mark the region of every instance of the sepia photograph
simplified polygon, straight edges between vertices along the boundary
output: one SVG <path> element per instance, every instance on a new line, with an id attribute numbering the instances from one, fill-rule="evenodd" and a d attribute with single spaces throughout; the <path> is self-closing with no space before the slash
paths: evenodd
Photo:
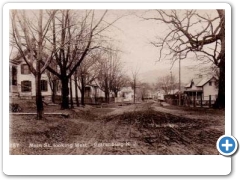
<path id="1" fill-rule="evenodd" d="M 225 134 L 225 9 L 162 9 L 157 9 L 9 9 L 9 146 L 9 155 L 16 155 L 220 155 L 215 145 L 219 137 Z"/>

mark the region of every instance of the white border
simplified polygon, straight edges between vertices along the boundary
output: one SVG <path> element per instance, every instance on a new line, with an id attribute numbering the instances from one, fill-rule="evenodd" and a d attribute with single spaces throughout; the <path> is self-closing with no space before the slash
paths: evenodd
<path id="1" fill-rule="evenodd" d="M 162 9 L 226 9 L 226 87 L 225 134 L 227 135 L 231 135 L 231 8 L 229 4 L 225 3 L 140 3 L 57 3 L 9 3 L 4 5 L 3 10 L 3 85 L 3 103 L 4 101 L 3 111 L 3 173 L 10 175 L 38 175 L 42 174 L 47 175 L 228 175 L 231 171 L 231 158 L 213 155 L 198 156 L 184 155 L 169 155 L 165 156 L 157 155 L 146 155 L 142 156 L 136 155 L 129 156 L 125 155 L 110 155 L 106 156 L 90 155 L 68 156 L 64 155 L 60 156 L 17 156 L 9 155 L 9 105 L 9 95 L 8 97 L 9 89 L 9 63 L 8 59 L 9 53 L 9 9 L 40 9 L 38 8 L 49 9 L 55 8 L 62 9 L 117 9 L 154 9 L 158 7 Z"/>

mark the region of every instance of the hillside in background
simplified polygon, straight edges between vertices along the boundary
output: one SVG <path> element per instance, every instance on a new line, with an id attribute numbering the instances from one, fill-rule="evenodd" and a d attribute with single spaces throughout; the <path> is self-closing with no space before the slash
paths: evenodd
<path id="1" fill-rule="evenodd" d="M 177 64 L 175 67 L 174 65 L 170 71 L 170 69 L 169 66 L 163 66 L 157 69 L 147 71 L 139 74 L 139 80 L 142 82 L 151 83 L 149 84 L 156 83 L 159 77 L 170 75 L 171 70 L 172 72 L 172 74 L 177 80 L 178 82 L 179 76 L 179 70 Z M 205 66 L 207 65 L 196 68 L 195 66 L 195 68 L 188 66 L 182 66 L 181 69 L 181 81 L 182 85 L 184 85 L 188 84 L 190 80 L 197 77 L 201 74 L 204 76 L 211 76 L 209 64 L 208 66 Z"/>

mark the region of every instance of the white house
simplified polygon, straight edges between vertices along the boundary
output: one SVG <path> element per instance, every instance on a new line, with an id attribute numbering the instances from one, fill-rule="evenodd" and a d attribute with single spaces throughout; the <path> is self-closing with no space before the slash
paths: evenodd
<path id="1" fill-rule="evenodd" d="M 164 101 L 164 97 L 165 93 L 163 90 L 158 90 L 156 93 L 156 99 L 159 101 Z"/>
<path id="2" fill-rule="evenodd" d="M 9 86 L 10 96 L 13 97 L 31 98 L 35 96 L 36 96 L 36 92 L 35 79 L 34 75 L 31 72 L 28 66 L 23 60 L 19 59 L 10 61 L 10 65 L 9 69 L 10 75 L 10 84 Z M 46 73 L 43 73 L 41 79 L 41 87 L 42 95 L 47 97 L 47 96 L 51 97 L 51 89 L 49 83 L 48 78 Z M 32 65 L 35 67 L 35 64 Z"/>
<path id="3" fill-rule="evenodd" d="M 200 100 L 202 97 L 202 100 L 209 100 L 210 95 L 211 96 L 211 100 L 216 100 L 218 92 L 217 80 L 216 77 L 212 76 L 213 77 L 207 77 L 203 78 L 201 77 L 190 80 L 192 81 L 184 87 L 184 93 L 189 97 L 192 99 L 195 97 L 196 100 Z"/>
<path id="4" fill-rule="evenodd" d="M 133 101 L 134 96 L 134 92 L 132 88 L 130 87 L 124 87 L 118 92 L 118 96 L 117 97 L 119 98 L 115 99 L 120 102 L 124 102 Z"/>
<path id="5" fill-rule="evenodd" d="M 12 98 L 17 97 L 25 99 L 31 99 L 35 97 L 36 95 L 35 77 L 34 77 L 25 61 L 20 56 L 10 60 L 9 69 L 10 76 L 9 83 L 10 98 L 11 96 Z M 96 100 L 96 98 L 102 97 L 103 99 L 104 95 L 104 92 L 98 87 L 96 83 L 93 83 L 85 86 L 85 96 L 86 100 L 90 103 L 94 103 Z M 46 99 L 50 99 L 52 94 L 51 88 L 49 83 L 49 79 L 47 75 L 48 74 L 44 72 L 41 77 L 41 86 L 42 96 Z M 74 99 L 76 96 L 74 82 L 72 78 L 72 95 Z M 57 95 L 61 95 L 61 82 L 57 87 Z M 79 99 L 81 96 L 81 94 L 79 89 L 77 89 Z M 34 62 L 33 66 L 36 67 L 36 65 Z"/>
<path id="6" fill-rule="evenodd" d="M 100 102 L 105 100 L 102 99 L 105 97 L 105 93 L 100 89 L 96 82 L 97 80 L 96 81 L 91 83 L 92 84 L 87 84 L 85 87 L 85 94 L 84 92 L 85 103 L 96 103 L 98 101 Z M 74 99 L 76 97 L 75 90 L 75 86 L 73 84 L 72 88 L 73 88 L 72 93 Z M 77 92 L 78 90 L 78 97 L 81 97 L 81 94 L 78 88 Z M 72 81 L 72 85 L 74 82 L 72 79 Z"/>

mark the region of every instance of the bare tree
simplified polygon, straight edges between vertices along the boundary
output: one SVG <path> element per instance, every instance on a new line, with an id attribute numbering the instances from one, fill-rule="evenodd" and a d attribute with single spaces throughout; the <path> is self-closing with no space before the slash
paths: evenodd
<path id="1" fill-rule="evenodd" d="M 79 103 L 78 89 L 78 82 L 77 71 L 75 71 L 74 76 L 74 80 L 75 94 L 76 104 L 78 108 L 80 104 Z"/>
<path id="2" fill-rule="evenodd" d="M 98 65 L 101 54 L 100 55 L 99 51 L 94 51 L 96 52 L 92 52 L 82 63 L 81 66 L 77 69 L 76 78 L 76 85 L 79 90 L 80 90 L 81 94 L 81 105 L 85 106 L 85 100 L 84 102 L 85 94 L 85 89 L 86 85 L 91 85 L 96 79 L 99 73 Z M 96 101 L 96 96 L 95 99 Z"/>
<path id="3" fill-rule="evenodd" d="M 23 59 L 28 66 L 31 72 L 35 76 L 36 92 L 37 119 L 39 120 L 43 118 L 43 106 L 41 90 L 41 76 L 44 71 L 49 64 L 52 58 L 52 55 L 46 56 L 46 46 L 44 41 L 49 30 L 49 26 L 56 12 L 57 11 L 48 11 L 43 14 L 43 10 L 38 10 L 38 15 L 34 12 L 33 16 L 30 16 L 31 11 L 21 10 L 12 10 L 11 18 L 12 22 L 12 32 L 13 42 L 21 55 Z M 44 60 L 43 64 L 39 63 Z M 45 24 L 43 18 L 45 18 Z M 28 13 L 28 15 L 25 14 Z"/>
<path id="4" fill-rule="evenodd" d="M 110 90 L 109 79 L 110 78 L 109 74 L 109 70 L 106 63 L 101 63 L 100 66 L 100 71 L 98 75 L 97 81 L 98 85 L 103 92 L 104 92 L 105 102 L 109 103 Z"/>
<path id="5" fill-rule="evenodd" d="M 168 25 L 169 29 L 167 33 L 163 37 L 159 37 L 157 42 L 152 42 L 152 44 L 160 49 L 160 55 L 159 59 L 169 59 L 174 62 L 179 59 L 184 59 L 192 54 L 195 54 L 197 59 L 202 60 L 206 60 L 210 61 L 216 65 L 219 69 L 219 82 L 218 95 L 217 99 L 215 103 L 215 107 L 221 108 L 225 108 L 225 11 L 220 9 L 215 11 L 192 10 L 156 10 L 156 15 L 153 17 L 147 17 L 144 19 L 151 20 L 156 20 Z"/>
<path id="6" fill-rule="evenodd" d="M 110 92 L 111 90 L 114 94 L 116 98 L 118 94 L 118 93 L 121 89 L 123 87 L 127 85 L 129 81 L 129 78 L 126 74 L 124 70 L 124 65 L 120 59 L 120 57 L 118 51 L 119 50 L 115 50 L 113 54 L 112 55 L 112 62 L 110 68 L 111 68 L 110 71 L 111 72 L 110 75 L 111 75 L 110 80 Z"/>
<path id="7" fill-rule="evenodd" d="M 134 70 L 132 70 L 132 86 L 134 93 L 133 101 L 135 105 L 136 97 L 136 91 L 138 78 L 139 70 L 141 69 L 137 68 Z"/>
<path id="8" fill-rule="evenodd" d="M 62 109 L 69 108 L 69 98 L 68 100 L 69 92 L 69 80 L 76 69 L 80 64 L 87 54 L 91 43 L 92 33 L 92 29 L 88 29 L 90 30 L 86 33 L 83 32 L 87 30 L 87 18 L 90 14 L 86 14 L 82 22 L 80 22 L 80 26 L 74 26 L 75 21 L 73 21 L 72 15 L 69 10 L 62 10 L 58 15 L 54 17 L 52 25 L 52 29 L 53 33 L 51 42 L 55 50 L 57 47 L 61 48 L 59 52 L 54 54 L 57 64 L 60 69 L 61 70 L 57 71 L 48 66 L 49 71 L 54 74 L 61 80 L 62 86 L 62 103 L 61 105 Z M 76 33 L 73 33 L 78 29 L 80 30 Z M 92 21 L 91 23 L 91 28 L 92 28 Z M 75 46 L 73 45 L 75 40 Z M 87 33 L 90 31 L 90 34 Z M 83 42 L 80 40 L 83 39 Z M 78 63 L 74 62 L 78 61 Z"/>
<path id="9" fill-rule="evenodd" d="M 112 48 L 108 48 L 108 50 L 103 52 L 100 59 L 98 69 L 99 69 L 99 73 L 97 79 L 98 84 L 100 88 L 105 94 L 105 101 L 109 103 L 109 98 L 111 93 L 113 93 L 116 98 L 118 93 L 121 89 L 121 88 L 125 86 L 129 80 L 127 76 L 125 75 L 123 63 L 121 61 L 119 55 L 119 50 Z"/>
<path id="10" fill-rule="evenodd" d="M 112 79 L 112 83 L 111 81 L 110 87 L 111 91 L 113 91 L 116 98 L 117 96 L 119 91 L 125 86 L 129 83 L 129 77 L 125 75 L 122 71 L 116 71 L 113 78 Z"/>
<path id="11" fill-rule="evenodd" d="M 46 70 L 47 75 L 49 82 L 50 88 L 52 92 L 52 94 L 51 99 L 52 103 L 56 103 L 57 88 L 60 82 L 59 83 L 59 78 L 57 76 L 50 72 Z M 56 65 L 55 61 L 51 61 L 51 63 L 49 65 L 51 68 L 57 71 L 57 63 Z"/>
<path id="12" fill-rule="evenodd" d="M 115 60 L 113 53 L 110 48 L 108 51 L 106 51 L 102 52 L 102 53 L 98 68 L 99 70 L 98 76 L 97 77 L 97 81 L 98 85 L 103 92 L 104 92 L 105 96 L 105 102 L 109 103 L 111 90 L 110 85 L 111 84 L 114 70 L 115 62 L 116 58 Z"/>
<path id="13" fill-rule="evenodd" d="M 101 16 L 96 19 L 94 10 L 78 11 L 78 12 L 71 10 L 62 10 L 54 16 L 51 27 L 52 29 L 52 38 L 47 40 L 53 45 L 54 59 L 57 63 L 60 71 L 53 70 L 50 66 L 46 68 L 54 74 L 61 80 L 62 86 L 61 95 L 62 93 L 62 99 L 61 108 L 65 109 L 69 108 L 69 90 L 68 88 L 69 80 L 74 73 L 88 54 L 92 50 L 102 47 L 102 40 L 100 34 L 119 19 L 116 19 L 110 23 L 105 22 L 104 18 L 108 11 L 103 11 Z M 55 52 L 57 48 L 60 51 Z"/>
<path id="14" fill-rule="evenodd" d="M 164 94 L 169 94 L 177 87 L 177 83 L 176 78 L 174 75 L 170 76 L 172 75 L 168 75 L 160 77 L 159 77 L 157 82 L 155 86 L 158 88 L 156 89 L 161 89 L 166 93 Z"/>

